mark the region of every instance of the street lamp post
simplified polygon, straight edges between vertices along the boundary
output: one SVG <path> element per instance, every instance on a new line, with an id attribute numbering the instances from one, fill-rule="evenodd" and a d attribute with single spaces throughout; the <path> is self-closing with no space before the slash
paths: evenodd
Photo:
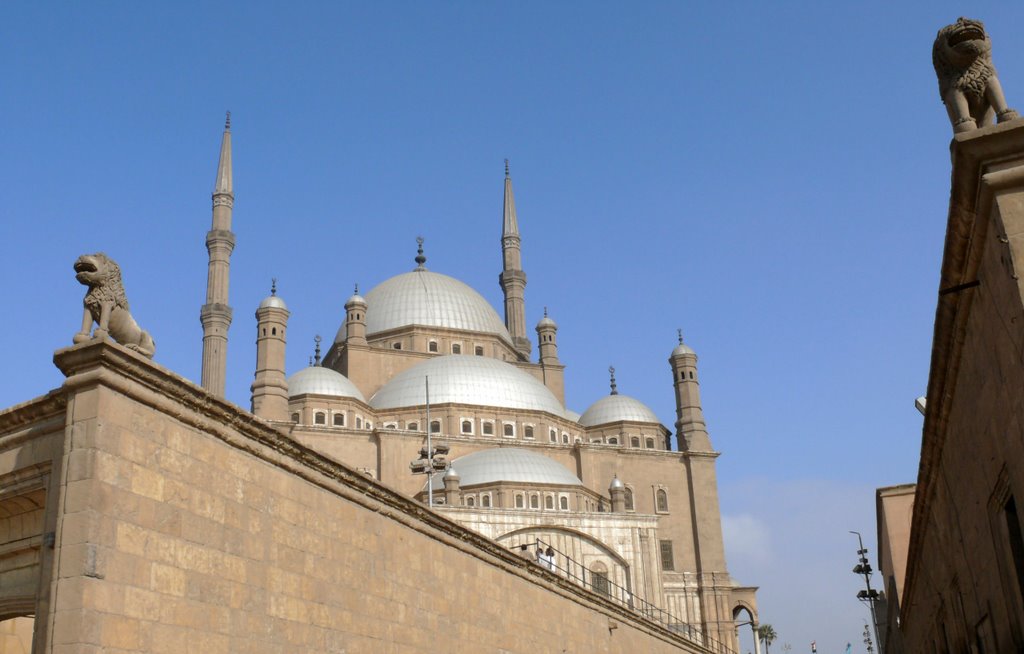
<path id="1" fill-rule="evenodd" d="M 450 450 L 449 445 L 443 444 L 432 445 L 429 402 L 429 378 L 425 378 L 426 416 L 426 446 L 420 449 L 418 459 L 410 462 L 410 468 L 413 474 L 425 474 L 428 478 L 427 488 L 428 492 L 428 506 L 433 507 L 433 492 L 432 483 L 433 475 L 438 472 L 444 472 L 448 467 L 448 462 L 446 458 Z"/>
<path id="2" fill-rule="evenodd" d="M 864 578 L 866 589 L 862 590 L 857 593 L 857 598 L 868 606 L 870 613 L 876 641 L 880 642 L 878 638 L 878 626 L 876 618 L 876 611 L 877 603 L 880 598 L 879 592 L 871 587 L 870 579 L 872 574 L 872 569 L 866 555 L 868 551 L 863 545 L 862 535 L 856 531 L 850 531 L 849 533 L 857 535 L 859 544 L 858 555 L 858 563 L 852 570 L 854 574 L 862 575 Z"/>

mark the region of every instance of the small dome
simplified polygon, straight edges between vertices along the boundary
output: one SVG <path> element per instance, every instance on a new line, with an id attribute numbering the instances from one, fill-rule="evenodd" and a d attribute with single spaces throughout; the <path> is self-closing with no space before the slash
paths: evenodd
<path id="1" fill-rule="evenodd" d="M 366 306 L 367 304 L 366 299 L 357 293 L 349 297 L 344 306 L 347 309 L 354 306 Z"/>
<path id="2" fill-rule="evenodd" d="M 306 394 L 312 394 L 353 398 L 365 402 L 364 396 L 350 380 L 340 373 L 332 369 L 321 366 L 310 366 L 293 374 L 287 379 L 289 397 L 294 397 Z"/>
<path id="3" fill-rule="evenodd" d="M 609 490 L 616 490 L 625 488 L 623 482 L 615 475 L 609 486 Z"/>
<path id="4" fill-rule="evenodd" d="M 557 325 L 554 320 L 549 317 L 545 315 L 537 324 L 537 329 L 549 327 L 557 329 Z"/>
<path id="5" fill-rule="evenodd" d="M 589 427 L 613 422 L 626 421 L 652 423 L 660 424 L 658 417 L 651 409 L 638 400 L 629 396 L 618 394 L 603 397 L 588 408 L 583 414 L 578 421 L 581 425 Z"/>
<path id="6" fill-rule="evenodd" d="M 486 357 L 467 355 L 446 355 L 430 359 L 396 375 L 370 398 L 370 405 L 377 410 L 426 405 L 424 378 L 430 377 L 430 403 L 439 404 L 448 403 L 541 411 L 558 416 L 564 416 L 564 408 L 550 390 L 535 377 L 506 362 Z"/>
<path id="7" fill-rule="evenodd" d="M 679 343 L 673 350 L 671 354 L 673 357 L 678 355 L 689 354 L 697 354 L 690 347 L 683 343 Z"/>
<path id="8" fill-rule="evenodd" d="M 453 466 L 449 466 L 448 470 L 447 470 L 442 479 L 451 480 L 460 480 L 460 477 Z"/>
<path id="9" fill-rule="evenodd" d="M 279 297 L 274 294 L 263 299 L 260 303 L 258 309 L 270 308 L 277 308 L 287 310 L 285 302 Z"/>
<path id="10" fill-rule="evenodd" d="M 488 483 L 507 482 L 533 484 L 550 484 L 566 486 L 584 486 L 579 478 L 566 467 L 546 456 L 522 448 L 498 447 L 479 451 L 456 459 L 452 462 L 461 472 L 461 484 L 462 488 Z M 443 481 L 435 477 L 433 489 L 443 489 Z"/>
<path id="11" fill-rule="evenodd" d="M 424 270 L 417 270 L 388 279 L 371 290 L 364 300 L 367 308 L 365 316 L 366 334 L 370 335 L 396 328 L 417 325 L 494 334 L 511 345 L 511 338 L 502 320 L 492 306 L 478 293 L 466 284 L 449 276 Z M 345 329 L 344 324 L 339 331 L 339 340 L 344 341 Z"/>

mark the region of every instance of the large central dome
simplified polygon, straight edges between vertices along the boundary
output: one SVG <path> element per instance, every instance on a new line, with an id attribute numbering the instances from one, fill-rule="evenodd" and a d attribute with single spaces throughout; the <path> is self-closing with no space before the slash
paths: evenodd
<path id="1" fill-rule="evenodd" d="M 496 359 L 467 355 L 448 355 L 430 359 L 396 375 L 370 398 L 369 405 L 378 410 L 426 405 L 425 378 L 429 378 L 430 402 L 434 404 L 448 403 L 541 411 L 558 416 L 564 416 L 564 408 L 550 390 L 536 378 L 512 365 Z"/>
<path id="2" fill-rule="evenodd" d="M 423 270 L 417 270 L 393 277 L 379 284 L 366 295 L 366 333 L 370 335 L 396 328 L 414 325 L 445 328 L 494 334 L 511 343 L 511 338 L 502 320 L 494 309 L 480 294 L 464 283 L 446 275 Z"/>

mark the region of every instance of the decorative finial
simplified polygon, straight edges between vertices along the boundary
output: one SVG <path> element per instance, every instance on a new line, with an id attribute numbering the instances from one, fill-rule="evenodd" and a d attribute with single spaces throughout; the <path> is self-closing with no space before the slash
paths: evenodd
<path id="1" fill-rule="evenodd" d="M 313 363 L 313 358 L 311 355 L 309 358 L 309 365 L 311 368 L 314 364 Z"/>
<path id="2" fill-rule="evenodd" d="M 544 308 L 544 317 L 547 318 L 548 316 L 548 308 L 546 305 Z"/>
<path id="3" fill-rule="evenodd" d="M 426 258 L 424 254 L 423 246 L 424 240 L 422 236 L 418 236 L 416 240 L 418 248 L 417 251 L 417 255 L 415 259 L 416 263 L 418 264 L 416 270 L 425 270 L 425 266 Z"/>
<path id="4" fill-rule="evenodd" d="M 319 366 L 321 363 L 321 353 L 320 344 L 322 340 L 321 336 L 318 334 L 314 336 L 315 346 L 314 365 Z"/>
<path id="5" fill-rule="evenodd" d="M 228 111 L 226 112 L 225 131 L 230 131 L 231 121 L 231 113 L 232 112 Z"/>
<path id="6" fill-rule="evenodd" d="M 355 283 L 354 288 L 354 295 L 358 295 L 359 293 L 359 287 L 358 283 Z"/>
<path id="7" fill-rule="evenodd" d="M 680 328 L 678 329 L 677 330 L 678 340 L 679 344 L 683 344 L 683 337 L 681 328 Z"/>
<path id="8" fill-rule="evenodd" d="M 277 280 L 276 278 L 272 278 L 271 296 L 276 296 L 276 284 Z"/>
<path id="9" fill-rule="evenodd" d="M 506 158 L 504 161 L 505 167 L 505 175 L 507 179 L 510 175 L 509 163 L 509 159 Z"/>
<path id="10" fill-rule="evenodd" d="M 613 366 L 609 366 L 608 371 L 610 375 L 610 379 L 611 395 L 617 395 L 617 388 L 615 376 L 615 369 Z"/>

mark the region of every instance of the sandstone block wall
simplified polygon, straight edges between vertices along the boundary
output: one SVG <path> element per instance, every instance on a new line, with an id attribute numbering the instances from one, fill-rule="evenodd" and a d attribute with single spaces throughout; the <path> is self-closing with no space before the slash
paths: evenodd
<path id="1" fill-rule="evenodd" d="M 58 354 L 58 362 L 69 376 L 66 388 L 69 419 L 57 468 L 61 482 L 47 500 L 62 508 L 55 520 L 54 567 L 40 587 L 52 586 L 52 610 L 43 611 L 37 621 L 36 652 L 272 653 L 320 652 L 654 652 L 701 651 L 671 633 L 507 553 L 503 549 L 355 472 L 315 455 L 249 415 L 115 345 L 95 341 Z"/>

